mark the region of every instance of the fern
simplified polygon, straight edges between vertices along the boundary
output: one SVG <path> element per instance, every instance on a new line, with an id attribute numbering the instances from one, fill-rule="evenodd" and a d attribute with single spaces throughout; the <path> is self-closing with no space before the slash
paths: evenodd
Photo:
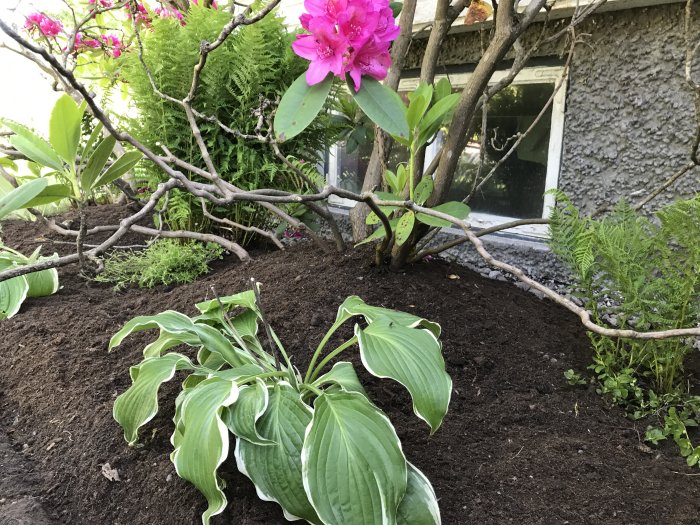
<path id="1" fill-rule="evenodd" d="M 246 133 L 253 133 L 258 119 L 252 114 L 260 105 L 261 97 L 275 101 L 306 68 L 306 63 L 291 52 L 291 38 L 279 16 L 269 15 L 258 23 L 239 28 L 208 59 L 194 104 L 199 111 L 216 117 L 225 124 Z M 156 83 L 160 90 L 181 100 L 189 90 L 193 67 L 197 61 L 200 42 L 214 40 L 231 16 L 223 10 L 206 9 L 193 5 L 188 12 L 185 27 L 173 19 L 155 19 L 152 33 L 144 34 L 144 59 L 152 71 Z M 270 187 L 295 192 L 305 192 L 306 186 L 293 171 L 281 165 L 267 144 L 241 140 L 225 133 L 213 122 L 199 122 L 203 139 L 222 178 L 246 190 Z M 129 56 L 125 69 L 138 117 L 130 122 L 131 132 L 149 146 L 157 149 L 157 143 L 166 144 L 175 155 L 197 166 L 203 166 L 202 157 L 193 137 L 184 112 L 179 107 L 161 99 L 153 93 L 149 80 L 137 56 Z M 318 155 L 337 139 L 339 130 L 326 112 L 303 133 L 286 143 L 284 147 L 313 164 L 318 160 Z M 165 213 L 167 222 L 171 227 L 177 225 L 205 231 L 215 226 L 203 219 L 199 202 L 195 199 L 177 196 L 172 201 Z M 277 221 L 257 205 L 242 203 L 211 211 L 242 224 L 268 229 Z M 153 166 L 149 171 L 151 188 L 164 178 Z M 252 241 L 251 234 L 235 230 L 238 241 L 245 244 Z"/>

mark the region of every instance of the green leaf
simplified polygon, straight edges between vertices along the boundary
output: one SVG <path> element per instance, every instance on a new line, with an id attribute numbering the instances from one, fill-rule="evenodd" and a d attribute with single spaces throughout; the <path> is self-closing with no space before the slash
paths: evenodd
<path id="1" fill-rule="evenodd" d="M 355 247 L 368 243 L 369 243 L 382 238 L 386 236 L 384 226 L 379 226 L 375 231 L 363 240 L 356 244 Z M 392 229 L 395 229 L 400 219 L 396 218 L 394 219 L 390 219 L 389 223 Z"/>
<path id="2" fill-rule="evenodd" d="M 25 276 L 29 287 L 27 297 L 42 297 L 51 295 L 57 292 L 59 288 L 59 279 L 57 270 L 54 268 L 30 273 Z M 55 255 L 56 259 L 59 256 Z"/>
<path id="3" fill-rule="evenodd" d="M 15 122 L 5 119 L 0 119 L 0 123 L 3 124 L 16 134 L 10 138 L 10 143 L 20 152 L 33 161 L 43 166 L 46 166 L 58 171 L 63 171 L 64 167 L 60 158 L 52 148 L 49 143 L 26 127 Z"/>
<path id="4" fill-rule="evenodd" d="M 462 220 L 466 219 L 470 212 L 470 207 L 461 202 L 455 201 L 451 201 L 432 208 L 432 210 L 441 212 Z M 454 225 L 449 221 L 419 212 L 416 219 L 425 224 L 436 227 L 450 227 Z"/>
<path id="5" fill-rule="evenodd" d="M 180 406 L 180 422 L 171 439 L 174 448 L 171 459 L 179 476 L 191 482 L 206 498 L 208 506 L 202 517 L 203 524 L 208 525 L 212 516 L 222 513 L 228 501 L 221 489 L 222 484 L 217 475 L 217 470 L 227 457 L 229 449 L 229 432 L 221 417 L 223 408 L 230 406 L 238 399 L 239 391 L 235 381 L 228 381 L 217 378 L 212 378 L 201 382 L 188 391 Z"/>
<path id="6" fill-rule="evenodd" d="M 441 99 L 432 106 L 420 123 L 417 141 L 420 147 L 430 141 L 439 130 L 442 125 L 451 119 L 453 113 L 459 101 L 460 95 L 456 93 L 448 95 Z"/>
<path id="7" fill-rule="evenodd" d="M 323 523 L 342 525 L 391 524 L 396 523 L 398 507 L 406 492 L 407 480 L 407 466 L 397 434 L 386 416 L 361 394 L 341 391 L 324 393 L 316 399 L 312 423 L 307 432 L 302 453 L 304 485 L 311 501 Z"/>
<path id="8" fill-rule="evenodd" d="M 66 184 L 50 184 L 34 198 L 26 204 L 27 208 L 45 205 L 65 199 L 72 196 L 72 190 L 70 186 Z"/>
<path id="9" fill-rule="evenodd" d="M 423 177 L 414 190 L 414 201 L 419 205 L 423 205 L 431 195 L 434 189 L 434 183 L 432 177 Z"/>
<path id="10" fill-rule="evenodd" d="M 308 500 L 302 478 L 301 454 L 306 429 L 312 418 L 312 409 L 302 402 L 300 394 L 284 381 L 275 384 L 271 391 L 268 406 L 264 415 L 258 420 L 257 429 L 260 436 L 274 443 L 273 445 L 261 446 L 242 439 L 238 439 L 235 452 L 238 469 L 252 480 L 261 499 L 280 503 L 287 520 L 304 519 L 314 524 L 322 524 Z"/>
<path id="11" fill-rule="evenodd" d="M 440 525 L 441 521 L 440 512 L 435 493 L 432 486 L 423 473 L 410 463 L 408 463 L 408 468 L 407 487 L 405 496 L 398 508 L 397 525 Z"/>
<path id="12" fill-rule="evenodd" d="M 110 136 L 103 139 L 98 145 L 90 157 L 86 165 L 83 169 L 81 175 L 81 186 L 84 191 L 89 191 L 93 189 L 96 181 L 109 159 L 116 144 L 116 139 Z"/>
<path id="13" fill-rule="evenodd" d="M 75 166 L 77 150 L 80 141 L 81 133 L 81 122 L 84 110 L 82 110 L 68 94 L 64 94 L 57 101 L 52 111 L 49 126 L 49 138 L 51 145 L 57 154 L 68 164 L 73 167 Z"/>
<path id="14" fill-rule="evenodd" d="M 314 381 L 313 386 L 320 388 L 327 384 L 334 384 L 349 392 L 356 392 L 366 396 L 366 393 L 358 378 L 352 363 L 348 362 L 336 362 L 328 373 L 324 374 Z"/>
<path id="15" fill-rule="evenodd" d="M 407 139 L 409 135 L 409 129 L 406 117 L 406 107 L 397 93 L 371 77 L 365 76 L 362 80 L 362 84 L 359 92 L 355 92 L 354 87 L 348 83 L 349 88 L 355 100 L 366 115 L 378 126 L 391 135 Z"/>
<path id="16" fill-rule="evenodd" d="M 451 94 L 452 94 L 452 87 L 448 77 L 444 77 L 435 84 L 434 89 L 435 96 L 436 102 L 441 100 Z"/>
<path id="17" fill-rule="evenodd" d="M 132 152 L 128 152 L 121 156 L 94 181 L 93 188 L 97 188 L 108 184 L 118 179 L 128 172 L 143 158 L 143 154 L 137 150 Z"/>
<path id="18" fill-rule="evenodd" d="M 399 2 L 395 1 L 394 2 L 390 2 L 389 6 L 392 10 L 392 11 L 394 18 L 398 18 L 403 8 L 403 2 Z"/>
<path id="19" fill-rule="evenodd" d="M 240 307 L 247 308 L 256 312 L 257 310 L 255 295 L 253 289 L 233 295 L 201 302 L 194 305 L 199 310 L 202 315 L 213 313 L 220 311 L 222 305 L 225 311 L 227 312 L 236 307 Z"/>
<path id="20" fill-rule="evenodd" d="M 413 229 L 415 222 L 415 216 L 414 212 L 409 210 L 401 216 L 397 225 L 395 229 L 395 240 L 397 245 L 401 245 L 407 240 L 411 233 Z"/>
<path id="21" fill-rule="evenodd" d="M 13 171 L 15 172 L 18 170 L 18 166 L 15 162 L 10 159 L 6 157 L 0 157 L 0 166 Z"/>
<path id="22" fill-rule="evenodd" d="M 402 188 L 398 187 L 398 179 L 396 175 L 392 171 L 387 169 L 383 175 L 385 181 L 390 190 L 394 193 L 400 193 Z"/>
<path id="23" fill-rule="evenodd" d="M 438 429 L 448 409 L 452 387 L 451 377 L 446 373 L 440 344 L 435 335 L 428 330 L 402 326 L 387 319 L 376 321 L 363 330 L 357 325 L 355 329 L 363 364 L 368 371 L 377 377 L 393 379 L 403 385 L 411 395 L 415 414 L 428 423 L 432 434 Z"/>
<path id="24" fill-rule="evenodd" d="M 189 333 L 193 324 L 194 324 L 190 318 L 178 312 L 169 310 L 159 314 L 148 316 L 137 316 L 129 321 L 116 333 L 112 336 L 108 348 L 108 352 L 120 345 L 124 339 L 133 333 L 156 328 L 173 336 L 181 334 Z"/>
<path id="25" fill-rule="evenodd" d="M 138 429 L 153 418 L 158 410 L 158 391 L 162 383 L 172 379 L 176 370 L 193 368 L 192 364 L 187 357 L 172 352 L 162 357 L 148 358 L 138 365 L 130 369 L 132 384 L 128 390 L 116 398 L 113 409 L 113 418 L 123 427 L 125 440 L 131 445 L 135 444 L 138 438 Z"/>
<path id="26" fill-rule="evenodd" d="M 333 75 L 329 74 L 323 82 L 309 87 L 306 78 L 306 72 L 296 79 L 282 97 L 274 119 L 274 128 L 276 136 L 280 142 L 288 140 L 305 130 L 317 116 L 323 107 L 329 95 L 333 82 Z"/>
<path id="27" fill-rule="evenodd" d="M 258 379 L 252 384 L 241 387 L 238 400 L 234 405 L 223 410 L 222 415 L 222 419 L 230 431 L 238 437 L 256 445 L 266 446 L 275 444 L 274 442 L 259 435 L 256 427 L 256 423 L 265 412 L 267 408 L 269 400 L 268 390 L 265 384 L 262 380 Z"/>
<path id="28" fill-rule="evenodd" d="M 0 198 L 0 219 L 21 208 L 27 207 L 29 203 L 47 187 L 48 183 L 47 179 L 35 179 L 12 190 L 7 194 Z"/>
<path id="29" fill-rule="evenodd" d="M 338 311 L 336 319 L 336 323 L 342 322 L 354 316 L 363 316 L 367 323 L 373 323 L 382 319 L 386 319 L 401 326 L 412 328 L 418 327 L 429 329 L 437 339 L 441 333 L 441 329 L 440 325 L 409 313 L 386 308 L 368 305 L 359 296 L 350 296 L 340 305 Z"/>
<path id="30" fill-rule="evenodd" d="M 406 118 L 410 131 L 417 127 L 430 104 L 431 100 L 427 97 L 414 94 L 410 101 L 408 109 L 406 113 Z"/>
<path id="31" fill-rule="evenodd" d="M 98 139 L 98 138 L 102 136 L 103 127 L 102 123 L 98 122 L 85 144 L 85 145 L 82 151 L 81 160 L 84 163 L 88 159 L 94 145 Z"/>

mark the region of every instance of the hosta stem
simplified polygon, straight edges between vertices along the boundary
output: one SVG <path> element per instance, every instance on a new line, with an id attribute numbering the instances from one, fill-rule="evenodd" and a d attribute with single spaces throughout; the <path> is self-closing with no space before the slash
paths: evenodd
<path id="1" fill-rule="evenodd" d="M 357 342 L 357 337 L 355 336 L 335 349 L 326 356 L 318 365 L 311 375 L 309 379 L 310 382 L 314 382 L 317 377 L 325 366 L 334 358 L 349 347 L 353 345 Z"/>
<path id="2" fill-rule="evenodd" d="M 310 378 L 314 369 L 316 363 L 323 349 L 337 329 L 343 324 L 344 320 L 335 322 L 326 334 L 321 341 L 313 355 L 305 376 L 304 381 L 306 383 L 310 382 Z"/>

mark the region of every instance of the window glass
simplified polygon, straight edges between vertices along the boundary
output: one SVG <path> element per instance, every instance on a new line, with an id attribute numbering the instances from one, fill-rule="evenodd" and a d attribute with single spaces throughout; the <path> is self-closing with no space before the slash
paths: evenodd
<path id="1" fill-rule="evenodd" d="M 510 156 L 503 160 L 519 137 L 528 130 L 553 93 L 554 87 L 552 83 L 510 85 L 490 101 L 488 109 L 484 161 L 479 175 L 480 152 L 482 140 L 481 122 L 482 114 L 475 117 L 478 129 L 472 136 L 460 159 L 456 176 L 449 195 L 449 200 L 462 200 L 472 192 L 478 173 L 480 181 L 502 160 L 494 175 L 475 193 L 469 203 L 473 211 L 494 215 L 518 218 L 541 217 L 543 212 L 543 194 L 545 190 L 551 123 L 551 106 Z"/>

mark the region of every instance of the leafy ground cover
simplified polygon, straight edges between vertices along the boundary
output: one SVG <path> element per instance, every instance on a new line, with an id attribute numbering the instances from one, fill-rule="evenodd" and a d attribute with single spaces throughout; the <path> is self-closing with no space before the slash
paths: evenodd
<path id="1" fill-rule="evenodd" d="M 0 525 L 20 518 L 29 523 L 143 525 L 166 522 L 187 525 L 198 523 L 206 502 L 193 486 L 178 478 L 169 459 L 176 382 L 166 386 L 158 416 L 142 429 L 144 447 L 128 449 L 112 414 L 113 400 L 129 386 L 128 366 L 140 360 L 142 348 L 153 336 L 139 333 L 112 353 L 106 353 L 109 339 L 130 317 L 173 309 L 194 315 L 193 303 L 213 297 L 245 290 L 252 276 L 263 283 L 263 302 L 270 321 L 302 365 L 306 365 L 318 340 L 333 321 L 337 305 L 348 295 L 358 295 L 370 303 L 412 312 L 441 323 L 447 370 L 454 382 L 452 404 L 442 427 L 431 438 L 411 410 L 410 399 L 402 388 L 361 373 L 363 385 L 394 422 L 408 459 L 419 467 L 434 484 L 445 524 L 492 523 L 526 523 L 695 524 L 700 510 L 700 483 L 670 443 L 653 450 L 640 441 L 647 422 L 632 422 L 588 388 L 568 385 L 562 374 L 570 367 L 584 374 L 591 357 L 590 344 L 576 317 L 507 283 L 486 280 L 462 268 L 438 261 L 411 266 L 402 273 L 380 273 L 370 266 L 367 252 L 323 255 L 304 242 L 284 252 L 261 254 L 246 266 L 228 258 L 214 263 L 214 271 L 194 284 L 115 292 L 107 285 L 83 281 L 72 266 L 59 270 L 62 288 L 52 297 L 27 299 L 20 314 L 0 325 Z M 212 523 L 286 524 L 278 505 L 259 501 L 251 483 L 237 472 L 233 458 L 222 467 L 231 506 Z M 27 253 L 42 243 L 45 251 L 70 252 L 71 245 L 54 244 L 40 223 L 10 222 L 2 225 L 6 244 Z M 89 208 L 90 224 L 112 223 L 126 211 L 115 207 Z M 700 362 L 691 359 L 689 371 L 700 371 Z"/>

